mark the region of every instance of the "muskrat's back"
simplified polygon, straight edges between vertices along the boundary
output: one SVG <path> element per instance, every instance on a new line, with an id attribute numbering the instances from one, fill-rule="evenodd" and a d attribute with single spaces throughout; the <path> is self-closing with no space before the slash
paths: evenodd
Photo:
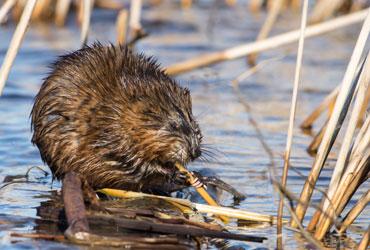
<path id="1" fill-rule="evenodd" d="M 39 148 L 42 159 L 49 165 L 55 177 L 60 178 L 68 171 L 76 171 L 86 178 L 94 188 L 115 187 L 136 190 L 145 190 L 150 185 L 156 186 L 169 182 L 176 173 L 174 163 L 179 162 L 184 164 L 200 156 L 201 132 L 192 114 L 190 93 L 166 75 L 153 60 L 142 55 L 135 55 L 125 47 L 95 45 L 61 57 L 52 67 L 52 72 L 45 80 L 35 99 L 35 103 L 31 113 L 33 133 L 32 141 Z"/>

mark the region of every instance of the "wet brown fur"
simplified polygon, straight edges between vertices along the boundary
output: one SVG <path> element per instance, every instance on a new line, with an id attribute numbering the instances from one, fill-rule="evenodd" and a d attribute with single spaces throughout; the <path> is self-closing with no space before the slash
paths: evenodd
<path id="1" fill-rule="evenodd" d="M 94 188 L 110 187 L 144 191 L 152 186 L 159 185 L 170 182 L 176 172 L 173 163 L 177 161 L 185 164 L 200 155 L 201 132 L 192 114 L 190 92 L 185 88 L 181 87 L 164 73 L 153 59 L 135 54 L 125 47 L 109 45 L 105 46 L 98 43 L 61 57 L 53 64 L 51 73 L 45 80 L 37 96 L 31 113 L 33 134 L 32 141 L 39 148 L 42 159 L 49 165 L 55 177 L 59 179 L 68 171 L 72 170 L 81 173 Z"/>

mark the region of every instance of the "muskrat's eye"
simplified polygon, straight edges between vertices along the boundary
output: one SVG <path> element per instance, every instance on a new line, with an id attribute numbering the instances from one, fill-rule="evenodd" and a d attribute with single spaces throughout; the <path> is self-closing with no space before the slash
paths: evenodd
<path id="1" fill-rule="evenodd" d="M 175 122 L 170 122 L 170 128 L 173 130 L 179 130 L 180 129 L 180 125 Z"/>

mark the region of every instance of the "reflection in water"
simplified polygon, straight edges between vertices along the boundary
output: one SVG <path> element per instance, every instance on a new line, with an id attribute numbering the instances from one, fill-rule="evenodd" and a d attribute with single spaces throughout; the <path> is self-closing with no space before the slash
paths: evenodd
<path id="1" fill-rule="evenodd" d="M 255 132 L 248 122 L 248 115 L 232 91 L 231 80 L 246 70 L 245 59 L 227 62 L 179 76 L 177 81 L 191 89 L 195 114 L 200 122 L 206 142 L 216 149 L 216 159 L 211 159 L 206 163 L 195 163 L 190 166 L 195 170 L 210 169 L 223 180 L 232 185 L 248 197 L 236 207 L 267 214 L 275 214 L 277 210 L 277 200 L 268 178 L 268 169 L 269 160 L 256 137 Z M 57 55 L 79 48 L 79 28 L 71 21 L 66 28 L 57 28 L 36 23 L 31 26 L 16 60 L 2 97 L 0 99 L 0 183 L 7 175 L 23 175 L 30 166 L 42 164 L 37 149 L 30 144 L 31 137 L 29 115 L 34 97 L 48 71 L 47 66 Z M 263 17 L 251 17 L 245 8 L 228 8 L 214 9 L 195 6 L 189 10 L 183 11 L 171 5 L 164 5 L 160 8 L 144 9 L 144 25 L 150 33 L 149 37 L 138 43 L 137 50 L 156 57 L 164 66 L 205 52 L 224 48 L 254 39 Z M 267 142 L 274 152 L 276 163 L 280 171 L 283 164 L 282 155 L 284 151 L 295 60 L 295 44 L 277 50 L 264 52 L 261 56 L 261 60 L 287 54 L 282 60 L 271 62 L 259 72 L 240 83 L 241 93 L 251 106 L 253 116 L 258 122 Z M 358 29 L 353 27 L 306 41 L 303 65 L 302 90 L 299 95 L 297 122 L 301 121 L 340 81 L 353 48 Z M 36 209 L 41 203 L 50 199 L 50 195 L 61 187 L 59 182 L 52 183 L 50 176 L 46 177 L 38 171 L 31 171 L 30 182 L 10 185 L 0 190 L 0 212 L 1 244 L 11 244 L 13 240 L 7 236 L 10 231 L 32 231 L 36 229 L 51 230 L 40 226 Z M 106 10 L 96 10 L 92 18 L 92 28 L 89 41 L 115 41 L 114 17 L 109 15 Z M 307 175 L 313 160 L 305 151 L 312 137 L 296 129 L 295 134 L 291 163 L 302 175 Z M 270 238 L 263 245 L 250 243 L 230 242 L 223 247 L 262 249 L 275 247 L 275 227 L 245 227 L 246 233 L 261 235 Z M 14 24 L 0 28 L 0 61 L 2 61 L 12 33 L 14 29 Z M 279 20 L 275 29 L 276 33 L 296 28 L 300 17 L 292 15 Z M 285 229 L 285 243 L 287 248 L 295 249 L 307 245 L 298 235 Z M 299 174 L 289 171 L 288 188 L 299 195 L 304 180 Z M 370 212 L 367 208 L 354 224 L 365 229 L 370 219 Z M 322 172 L 322 177 L 318 183 L 321 188 L 328 184 L 333 160 Z M 22 248 L 32 241 L 24 240 L 13 243 L 15 248 Z M 48 242 L 50 248 L 72 247 L 57 243 Z M 222 196 L 224 204 L 232 204 L 232 197 Z M 354 196 L 359 197 L 369 186 L 369 182 Z M 359 241 L 359 234 L 352 232 L 348 235 Z M 315 192 L 313 200 L 317 202 L 321 195 Z M 45 242 L 33 242 L 34 246 L 44 246 Z M 210 19 L 210 14 L 218 18 Z"/>

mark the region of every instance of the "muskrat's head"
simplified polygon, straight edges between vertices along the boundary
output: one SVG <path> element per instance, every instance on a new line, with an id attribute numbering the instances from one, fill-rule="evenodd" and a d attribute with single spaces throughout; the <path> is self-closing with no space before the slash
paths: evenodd
<path id="1" fill-rule="evenodd" d="M 137 86 L 130 96 L 130 114 L 122 119 L 126 122 L 125 129 L 126 133 L 129 132 L 129 137 L 131 141 L 131 150 L 136 152 L 133 154 L 144 162 L 150 162 L 152 166 L 157 166 L 159 169 L 151 169 L 157 172 L 165 173 L 174 168 L 174 163 L 178 162 L 184 164 L 194 160 L 202 155 L 201 149 L 202 135 L 199 127 L 192 113 L 192 106 L 190 92 L 187 88 L 181 87 L 169 78 L 165 78 L 159 82 L 145 85 L 139 83 L 140 87 Z M 127 121 L 130 121 L 130 128 L 127 128 Z"/>

